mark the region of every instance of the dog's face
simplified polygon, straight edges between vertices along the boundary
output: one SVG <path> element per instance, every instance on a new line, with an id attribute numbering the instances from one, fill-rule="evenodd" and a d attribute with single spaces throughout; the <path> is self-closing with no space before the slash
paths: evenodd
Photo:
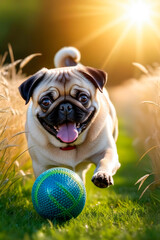
<path id="1" fill-rule="evenodd" d="M 33 103 L 32 112 L 35 120 L 39 125 L 45 129 L 46 133 L 54 137 L 54 144 L 57 146 L 62 146 L 70 144 L 80 144 L 84 140 L 81 136 L 86 132 L 97 113 L 99 108 L 99 103 L 97 97 L 97 91 L 102 91 L 104 85 L 106 81 L 106 73 L 100 70 L 81 66 L 74 67 L 69 67 L 49 70 L 47 69 L 42 69 L 23 83 L 19 88 L 21 94 L 28 104 L 30 97 L 32 97 Z"/>

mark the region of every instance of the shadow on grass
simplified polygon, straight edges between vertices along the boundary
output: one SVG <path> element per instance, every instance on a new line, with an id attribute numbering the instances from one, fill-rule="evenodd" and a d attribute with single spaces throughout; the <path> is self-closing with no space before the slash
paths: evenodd
<path id="1" fill-rule="evenodd" d="M 28 185 L 27 188 L 23 185 L 26 183 L 21 184 L 20 182 L 14 186 L 14 192 L 13 189 L 5 195 L 1 197 L 0 202 L 0 213 L 1 217 L 0 232 L 0 239 L 6 240 L 9 239 L 22 239 L 27 235 L 31 235 L 44 227 L 42 226 L 47 224 L 49 227 L 49 222 L 48 222 L 40 217 L 33 208 L 31 197 L 31 195 L 32 181 L 28 180 L 26 181 Z M 1 238 L 4 234 L 5 238 Z"/>
<path id="2" fill-rule="evenodd" d="M 29 179 L 25 180 L 22 185 L 20 182 L 15 185 L 14 186 L 15 191 L 11 190 L 7 194 L 2 196 L 0 200 L 0 216 L 1 220 L 0 229 L 0 240 L 10 240 L 17 239 L 15 240 L 23 239 L 27 240 L 30 239 L 39 232 L 54 228 L 56 230 L 63 226 L 70 221 L 65 222 L 61 222 L 51 221 L 42 218 L 35 210 L 32 203 L 31 194 L 33 183 L 33 179 Z"/>

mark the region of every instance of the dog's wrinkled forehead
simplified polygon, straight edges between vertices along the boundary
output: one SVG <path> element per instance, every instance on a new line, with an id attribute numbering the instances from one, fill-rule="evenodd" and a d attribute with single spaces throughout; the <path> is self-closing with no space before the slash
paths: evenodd
<path id="1" fill-rule="evenodd" d="M 96 88 L 97 88 L 102 92 L 103 87 L 106 81 L 106 73 L 100 70 L 95 69 L 90 67 L 85 67 L 81 65 L 80 66 L 66 67 L 51 69 L 47 70 L 49 69 L 43 68 L 43 69 L 39 71 L 30 78 L 20 85 L 19 90 L 22 97 L 26 100 L 26 104 L 28 103 L 33 93 L 33 91 L 38 93 L 39 92 L 47 90 L 46 88 L 52 87 L 53 86 L 58 89 L 59 92 L 60 90 L 60 95 L 67 95 L 71 89 L 72 86 L 75 85 L 79 86 L 83 88 L 89 88 L 92 92 Z"/>
<path id="2" fill-rule="evenodd" d="M 58 69 L 54 69 L 48 70 L 47 71 L 44 76 L 42 81 L 39 84 L 35 90 L 35 91 L 38 90 L 38 92 L 47 90 L 49 88 L 53 87 L 58 90 L 60 95 L 69 95 L 71 90 L 73 86 L 78 86 L 87 90 L 87 89 L 92 91 L 93 92 L 95 88 L 93 84 L 92 84 L 75 68 L 62 68 Z"/>
<path id="3" fill-rule="evenodd" d="M 86 84 L 85 76 L 84 78 L 81 73 L 75 68 L 77 67 L 69 67 L 67 68 L 63 68 L 53 69 L 47 70 L 46 74 L 44 76 L 42 85 L 43 84 L 45 83 L 50 84 L 54 84 L 56 86 L 67 88 L 67 85 L 73 85 L 73 80 L 75 84 L 80 83 L 78 84 L 83 85 L 83 81 L 85 86 Z"/>

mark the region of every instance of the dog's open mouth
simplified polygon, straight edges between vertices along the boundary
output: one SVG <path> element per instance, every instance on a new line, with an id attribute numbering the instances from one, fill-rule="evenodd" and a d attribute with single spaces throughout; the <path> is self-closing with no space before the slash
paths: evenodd
<path id="1" fill-rule="evenodd" d="M 85 122 L 81 123 L 76 123 L 70 122 L 68 121 L 64 123 L 57 126 L 52 126 L 54 125 L 49 124 L 43 119 L 38 116 L 38 119 L 42 125 L 49 133 L 53 135 L 59 140 L 64 143 L 71 143 L 75 142 L 79 135 L 86 129 L 90 122 L 94 114 L 94 112 L 92 112 L 89 117 Z"/>
<path id="2" fill-rule="evenodd" d="M 47 131 L 58 138 L 61 142 L 68 143 L 73 143 L 78 137 L 80 133 L 84 130 L 85 126 L 84 124 L 78 124 L 70 122 L 68 122 L 58 126 L 53 126 L 48 124 L 44 121 L 42 119 L 41 123 Z"/>
<path id="3" fill-rule="evenodd" d="M 75 141 L 78 137 L 78 128 L 76 124 L 75 123 L 67 122 L 69 123 L 65 123 L 59 126 L 57 136 L 61 141 L 67 143 L 71 143 Z"/>

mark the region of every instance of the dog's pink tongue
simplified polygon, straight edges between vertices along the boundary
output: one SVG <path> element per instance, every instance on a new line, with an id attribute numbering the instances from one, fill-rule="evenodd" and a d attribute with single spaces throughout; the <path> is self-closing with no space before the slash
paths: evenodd
<path id="1" fill-rule="evenodd" d="M 75 141 L 78 136 L 78 132 L 76 126 L 76 124 L 72 123 L 66 123 L 68 124 L 63 124 L 59 126 L 59 130 L 57 136 L 57 137 L 61 139 L 61 141 L 66 142 L 64 143 L 69 143 Z"/>

